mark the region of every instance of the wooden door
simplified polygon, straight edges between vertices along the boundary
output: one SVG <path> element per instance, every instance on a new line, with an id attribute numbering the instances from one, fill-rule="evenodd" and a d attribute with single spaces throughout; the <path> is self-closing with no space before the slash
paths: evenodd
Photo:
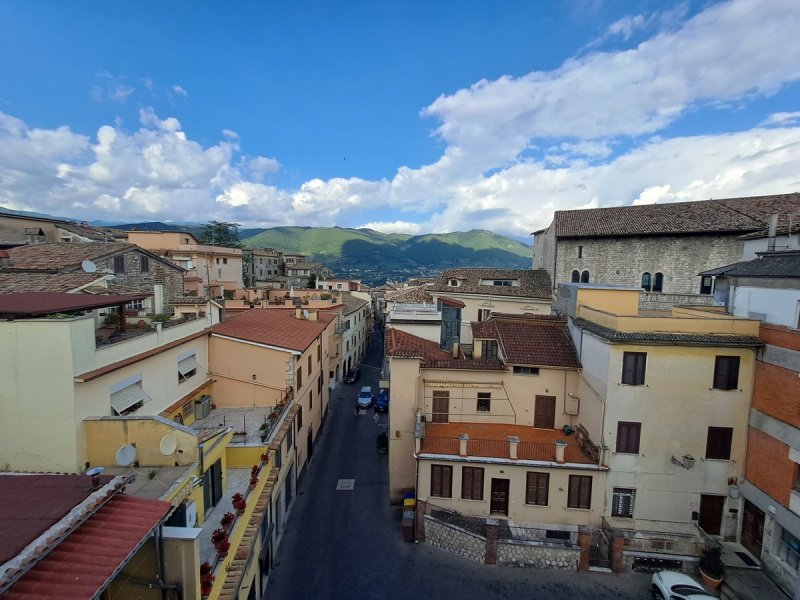
<path id="1" fill-rule="evenodd" d="M 698 525 L 709 535 L 720 535 L 725 500 L 725 496 L 711 495 L 702 494 L 701 496 Z"/>
<path id="2" fill-rule="evenodd" d="M 449 423 L 449 392 L 445 391 L 433 391 L 432 418 L 432 422 L 437 423 Z"/>
<path id="3" fill-rule="evenodd" d="M 765 513 L 749 502 L 745 501 L 742 524 L 741 543 L 754 557 L 760 560 L 761 556 L 764 530 Z"/>
<path id="4" fill-rule="evenodd" d="M 497 514 L 508 515 L 509 479 L 502 479 L 492 478 L 491 489 L 491 497 L 490 508 L 491 514 Z"/>
<path id="5" fill-rule="evenodd" d="M 555 424 L 556 397 L 551 396 L 543 396 L 537 395 L 535 398 L 534 428 L 555 429 Z"/>

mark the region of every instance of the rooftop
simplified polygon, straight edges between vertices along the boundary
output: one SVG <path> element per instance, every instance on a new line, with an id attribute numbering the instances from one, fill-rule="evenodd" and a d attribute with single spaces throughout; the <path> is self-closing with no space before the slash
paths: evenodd
<path id="1" fill-rule="evenodd" d="M 386 355 L 395 358 L 412 358 L 421 359 L 423 367 L 430 368 L 464 369 L 471 370 L 505 370 L 504 366 L 499 360 L 466 359 L 461 351 L 458 358 L 454 358 L 451 351 L 442 350 L 438 343 L 421 338 L 395 328 L 390 328 L 386 333 Z"/>
<path id="2" fill-rule="evenodd" d="M 712 200 L 559 211 L 555 212 L 552 226 L 557 237 L 592 237 L 679 234 L 732 233 L 747 234 L 753 232 L 763 232 L 766 236 L 767 222 L 771 214 L 779 214 L 779 227 L 788 228 L 789 215 L 800 210 L 800 193 Z"/>
<path id="3" fill-rule="evenodd" d="M 305 351 L 336 317 L 336 315 L 319 311 L 317 320 L 297 318 L 294 311 L 253 309 L 235 316 L 213 327 L 211 335 L 219 335 L 300 352 Z"/>
<path id="4" fill-rule="evenodd" d="M 496 296 L 505 296 L 551 300 L 551 278 L 545 270 L 519 269 L 521 270 L 475 268 L 473 269 L 454 269 L 446 270 L 441 274 L 430 288 L 430 292 L 444 292 L 450 294 L 480 294 Z M 494 281 L 497 280 L 517 280 L 520 285 L 493 285 L 481 284 L 481 281 Z M 449 281 L 454 279 L 459 281 L 459 286 L 450 286 Z"/>
<path id="5" fill-rule="evenodd" d="M 576 318 L 573 322 L 575 326 L 612 343 L 629 343 L 645 345 L 682 345 L 736 347 L 759 347 L 764 344 L 757 336 L 743 335 L 727 335 L 708 333 L 687 333 L 677 332 L 673 333 L 637 331 L 626 331 L 604 326 L 583 318 Z"/>
<path id="6" fill-rule="evenodd" d="M 0 272 L 0 293 L 39 292 L 71 292 L 92 284 L 104 285 L 106 273 L 40 273 L 18 272 Z"/>
<path id="7" fill-rule="evenodd" d="M 706 272 L 702 274 L 722 275 L 730 277 L 753 277 L 776 278 L 800 278 L 800 250 L 789 251 L 762 253 L 754 260 L 737 263 L 716 269 L 711 272 Z"/>
<path id="8" fill-rule="evenodd" d="M 86 260 L 95 261 L 134 251 L 147 255 L 163 264 L 180 271 L 186 270 L 165 260 L 150 252 L 135 245 L 121 242 L 87 242 L 83 243 L 61 242 L 49 242 L 40 244 L 25 245 L 7 249 L 10 263 L 3 269 L 8 271 L 19 270 L 36 270 L 53 272 L 60 270 L 76 270 L 81 268 L 81 263 Z"/>
<path id="9" fill-rule="evenodd" d="M 91 310 L 97 308 L 123 305 L 135 300 L 144 299 L 152 295 L 139 293 L 120 295 L 101 295 L 77 294 L 62 292 L 29 292 L 25 293 L 8 293 L 0 294 L 0 314 L 11 315 L 25 317 L 67 312 Z"/>

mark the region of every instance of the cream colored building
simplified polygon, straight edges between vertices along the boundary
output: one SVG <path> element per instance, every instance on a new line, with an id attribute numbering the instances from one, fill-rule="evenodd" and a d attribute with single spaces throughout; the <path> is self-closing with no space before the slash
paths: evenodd
<path id="1" fill-rule="evenodd" d="M 600 419 L 598 414 L 584 412 L 576 400 L 580 366 L 563 318 L 546 316 L 494 315 L 487 321 L 473 324 L 474 358 L 441 350 L 438 344 L 397 329 L 386 330 L 391 392 L 389 427 L 390 497 L 399 498 L 405 489 L 416 489 L 418 502 L 470 516 L 502 518 L 533 528 L 562 532 L 576 541 L 578 525 L 598 525 L 602 516 L 606 473 L 599 448 L 588 434 L 588 426 L 597 431 L 599 425 L 586 422 L 587 418 Z"/>
<path id="2" fill-rule="evenodd" d="M 669 311 L 638 311 L 640 289 L 586 284 L 560 284 L 556 309 L 569 316 L 570 326 L 584 370 L 577 394 L 582 405 L 603 413 L 603 426 L 598 441 L 607 448 L 609 470 L 604 513 L 609 526 L 645 535 L 649 532 L 674 535 L 674 555 L 686 554 L 692 545 L 680 544 L 681 536 L 699 538 L 698 526 L 707 534 L 735 540 L 739 525 L 737 516 L 741 508 L 738 494 L 729 494 L 730 483 L 742 480 L 756 351 L 760 346 L 758 321 L 731 316 L 721 308 L 676 307 Z"/>
<path id="3" fill-rule="evenodd" d="M 186 291 L 195 293 L 200 296 L 222 297 L 225 291 L 232 292 L 244 289 L 242 249 L 200 244 L 191 234 L 184 232 L 128 231 L 128 242 L 165 257 L 188 271 L 184 279 Z"/>
<path id="4" fill-rule="evenodd" d="M 219 308 L 209 302 L 203 316 L 138 327 L 129 326 L 127 331 L 108 338 L 99 336 L 97 318 L 90 311 L 103 305 L 115 306 L 125 297 L 43 293 L 22 295 L 26 305 L 22 308 L 11 306 L 13 294 L 5 296 L 0 306 L 0 378 L 3 382 L 0 395 L 3 417 L 0 421 L 0 463 L 13 470 L 80 471 L 88 457 L 83 424 L 85 418 L 119 415 L 157 415 L 171 411 L 187 415 L 187 421 L 194 418 L 194 407 L 208 381 L 208 336 L 211 326 L 219 320 Z"/>

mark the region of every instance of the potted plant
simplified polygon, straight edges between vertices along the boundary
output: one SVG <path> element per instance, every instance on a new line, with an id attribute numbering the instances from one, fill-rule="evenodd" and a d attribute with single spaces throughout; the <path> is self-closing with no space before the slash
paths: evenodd
<path id="1" fill-rule="evenodd" d="M 232 498 L 232 504 L 235 509 L 240 513 L 244 511 L 246 507 L 246 501 L 244 497 L 241 493 L 235 493 Z"/>
<path id="2" fill-rule="evenodd" d="M 262 461 L 262 462 L 267 463 L 269 460 L 269 456 L 268 452 L 263 452 L 260 457 Z"/>
<path id="3" fill-rule="evenodd" d="M 227 539 L 227 534 L 224 529 L 218 528 L 213 531 L 211 535 L 211 540 L 215 547 L 223 541 Z"/>
<path id="4" fill-rule="evenodd" d="M 701 556 L 699 564 L 699 571 L 703 581 L 704 586 L 712 590 L 717 589 L 722 581 L 724 573 L 724 568 L 721 556 L 721 548 L 718 546 L 712 546 L 705 549 Z"/>
<path id="5" fill-rule="evenodd" d="M 220 521 L 220 525 L 221 525 L 223 529 L 227 530 L 228 527 L 232 524 L 235 519 L 236 515 L 232 512 L 226 512 L 223 516 Z"/>
<path id="6" fill-rule="evenodd" d="M 217 554 L 219 558 L 224 558 L 227 554 L 230 548 L 230 543 L 227 538 L 220 542 L 215 547 Z"/>
<path id="7" fill-rule="evenodd" d="M 212 572 L 214 567 L 208 562 L 203 562 L 200 567 L 200 576 L 201 592 L 202 596 L 207 596 L 211 593 L 215 579 L 215 577 Z"/>
<path id="8" fill-rule="evenodd" d="M 250 479 L 250 485 L 251 487 L 255 487 L 257 484 L 259 480 L 257 476 L 256 475 L 252 475 Z"/>

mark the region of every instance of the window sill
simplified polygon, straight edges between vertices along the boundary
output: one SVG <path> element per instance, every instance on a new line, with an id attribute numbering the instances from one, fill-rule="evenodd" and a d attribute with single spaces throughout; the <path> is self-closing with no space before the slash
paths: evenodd
<path id="1" fill-rule="evenodd" d="M 572 511 L 591 512 L 591 507 L 587 508 L 573 507 L 566 506 L 566 510 Z"/>
<path id="2" fill-rule="evenodd" d="M 524 506 L 530 508 L 538 508 L 547 509 L 551 508 L 551 505 L 547 504 L 533 504 L 525 503 Z"/>

